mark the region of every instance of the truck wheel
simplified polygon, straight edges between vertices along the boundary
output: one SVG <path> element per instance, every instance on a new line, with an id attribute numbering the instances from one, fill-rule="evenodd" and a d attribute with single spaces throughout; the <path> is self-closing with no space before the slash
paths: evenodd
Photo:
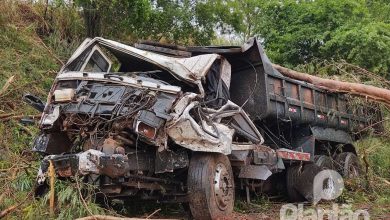
<path id="1" fill-rule="evenodd" d="M 359 162 L 359 161 L 356 155 L 350 152 L 345 152 L 338 154 L 336 157 L 337 168 L 339 173 L 345 178 L 353 179 L 358 178 L 361 172 L 361 168 Z"/>
<path id="2" fill-rule="evenodd" d="M 315 155 L 314 158 L 314 163 L 318 166 L 323 170 L 334 170 L 336 169 L 334 165 L 333 160 L 331 157 L 324 155 Z M 329 195 L 335 195 L 337 189 L 334 187 L 335 183 L 336 180 L 332 178 L 332 175 L 329 175 L 327 179 L 326 178 L 322 186 L 323 187 L 322 191 Z M 328 196 L 329 198 L 332 196 Z"/>
<path id="3" fill-rule="evenodd" d="M 188 172 L 188 177 L 187 181 L 189 196 L 189 204 L 192 215 L 195 219 L 215 219 L 222 218 L 229 215 L 233 211 L 234 201 L 234 179 L 232 170 L 229 159 L 224 155 L 211 153 L 205 154 L 195 154 L 191 159 Z"/>
<path id="4" fill-rule="evenodd" d="M 286 182 L 287 194 L 291 202 L 300 202 L 305 200 L 305 198 L 297 191 L 295 187 L 297 183 L 298 179 L 303 167 L 299 165 L 295 165 L 297 166 L 292 166 L 287 168 Z"/>
<path id="5" fill-rule="evenodd" d="M 330 170 L 334 169 L 334 166 L 332 158 L 328 156 L 324 155 L 315 155 L 314 158 L 314 162 L 315 164 L 323 169 L 332 169 Z"/>
<path id="6" fill-rule="evenodd" d="M 303 164 L 302 170 L 300 170 L 300 166 L 294 166 L 287 169 L 287 192 L 289 197 L 292 202 L 299 202 L 307 200 L 313 202 L 315 198 L 313 192 L 314 187 L 322 187 L 319 189 L 330 195 L 334 195 L 335 193 L 334 181 L 330 173 L 325 173 L 326 177 L 321 185 L 314 185 L 319 183 L 314 183 L 316 176 L 324 169 L 314 163 Z"/>

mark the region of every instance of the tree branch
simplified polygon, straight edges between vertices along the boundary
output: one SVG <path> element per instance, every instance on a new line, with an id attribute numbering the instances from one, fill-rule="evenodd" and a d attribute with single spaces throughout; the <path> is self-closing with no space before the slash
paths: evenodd
<path id="1" fill-rule="evenodd" d="M 357 96 L 363 97 L 374 101 L 384 103 L 390 106 L 390 90 L 385 89 L 373 86 L 356 83 L 352 83 L 322 78 L 304 73 L 289 69 L 276 64 L 272 64 L 272 66 L 285 76 L 298 80 L 304 81 L 312 84 L 319 88 L 321 88 L 333 92 L 341 92 L 351 94 Z"/>

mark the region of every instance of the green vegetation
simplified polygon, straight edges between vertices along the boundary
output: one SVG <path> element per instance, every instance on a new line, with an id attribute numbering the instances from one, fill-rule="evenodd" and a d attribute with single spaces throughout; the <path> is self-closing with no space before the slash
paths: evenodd
<path id="1" fill-rule="evenodd" d="M 353 0 L 317 0 L 313 1 L 299 0 L 287 0 L 283 1 L 267 0 L 249 0 L 245 1 L 219 0 L 219 4 L 215 4 L 215 8 L 222 8 L 222 12 L 216 14 L 222 14 L 220 22 L 244 38 L 255 35 L 263 39 L 263 43 L 272 61 L 284 65 L 293 67 L 299 64 L 307 64 L 318 59 L 322 60 L 327 59 L 344 60 L 381 74 L 382 76 L 387 77 L 390 70 L 390 62 L 388 58 L 390 53 L 390 20 L 389 9 L 390 5 L 389 1 Z"/>
<path id="2" fill-rule="evenodd" d="M 56 181 L 56 208 L 54 216 L 51 216 L 47 196 L 40 200 L 33 200 L 31 193 L 39 164 L 36 156 L 29 151 L 32 140 L 38 129 L 34 126 L 21 125 L 18 119 L 8 120 L 12 117 L 23 115 L 34 115 L 38 113 L 21 101 L 22 95 L 27 92 L 45 97 L 58 70 L 85 36 L 101 36 L 129 43 L 142 39 L 157 40 L 161 42 L 187 44 L 207 45 L 211 42 L 219 44 L 232 42 L 239 44 L 250 36 L 257 36 L 263 39 L 268 55 L 275 62 L 314 74 L 389 88 L 390 66 L 390 3 L 385 0 L 326 0 L 306 1 L 248 0 L 244 1 L 222 0 L 208 1 L 170 0 L 100 1 L 78 0 L 71 4 L 63 0 L 50 1 L 48 6 L 45 1 L 32 1 L 33 3 L 24 3 L 14 0 L 2 0 L 0 4 L 0 90 L 14 76 L 10 86 L 0 96 L 0 192 L 0 211 L 19 203 L 20 205 L 10 214 L 6 216 L 10 219 L 40 219 L 44 218 L 71 219 L 95 213 L 103 213 L 115 215 L 111 209 L 99 206 L 93 203 L 94 196 L 90 186 L 85 186 L 78 180 L 71 182 Z M 373 216 L 383 216 L 390 213 L 390 146 L 387 108 L 383 107 L 385 111 L 385 131 L 384 135 L 365 139 L 357 143 L 360 156 L 368 161 L 368 187 L 344 194 L 340 202 L 351 203 L 356 207 L 369 208 Z M 119 202 L 113 205 L 121 214 L 127 215 L 135 209 Z M 256 203 L 261 206 L 258 210 L 263 211 L 272 207 L 267 199 L 261 198 Z M 137 215 L 154 212 L 153 208 L 139 207 Z M 235 210 L 240 211 L 253 208 L 239 202 Z M 377 75 L 370 73 L 347 62 L 366 68 Z M 230 35 L 232 39 L 225 39 L 222 34 Z M 164 212 L 173 211 L 168 206 Z"/>

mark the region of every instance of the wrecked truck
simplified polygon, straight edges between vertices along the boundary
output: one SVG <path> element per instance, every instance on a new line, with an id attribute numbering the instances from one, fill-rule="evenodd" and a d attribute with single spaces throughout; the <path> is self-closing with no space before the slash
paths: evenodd
<path id="1" fill-rule="evenodd" d="M 53 164 L 57 177 L 67 180 L 74 176 L 83 176 L 83 181 L 95 185 L 106 198 L 141 199 L 185 203 L 195 219 L 215 219 L 226 216 L 232 212 L 236 193 L 243 191 L 249 201 L 252 192 L 260 193 L 267 192 L 286 193 L 291 200 L 311 200 L 313 196 L 310 188 L 315 174 L 324 169 L 335 169 L 344 177 L 357 177 L 361 171 L 353 142 L 362 136 L 358 131 L 377 121 L 378 113 L 367 107 L 351 108 L 344 94 L 330 92 L 317 88 L 310 84 L 285 77 L 273 68 L 257 39 L 253 37 L 241 47 L 186 47 L 159 44 L 145 41 L 131 46 L 98 37 L 84 41 L 58 73 L 45 103 L 32 95 L 27 95 L 23 98 L 43 113 L 39 124 L 41 132 L 34 141 L 33 150 L 43 155 L 37 179 L 39 186 L 45 186 L 49 164 Z"/>

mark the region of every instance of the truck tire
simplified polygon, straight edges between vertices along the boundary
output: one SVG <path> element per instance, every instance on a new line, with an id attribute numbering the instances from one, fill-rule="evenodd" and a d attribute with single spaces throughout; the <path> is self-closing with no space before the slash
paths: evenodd
<path id="1" fill-rule="evenodd" d="M 297 166 L 292 166 L 287 168 L 286 183 L 287 193 L 288 197 L 291 202 L 300 202 L 305 200 L 305 198 L 297 191 L 295 187 L 297 183 L 301 169 L 304 168 L 300 165 L 295 165 Z"/>
<path id="2" fill-rule="evenodd" d="M 323 169 L 331 169 L 332 171 L 334 168 L 335 170 L 333 161 L 331 157 L 324 155 L 315 155 L 313 160 L 315 164 Z"/>
<path id="3" fill-rule="evenodd" d="M 335 160 L 336 160 L 337 169 L 340 174 L 345 178 L 354 179 L 360 176 L 361 171 L 361 167 L 357 156 L 354 154 L 350 152 L 344 152 L 337 155 Z"/>
<path id="4" fill-rule="evenodd" d="M 314 181 L 317 175 L 325 169 L 322 168 L 314 163 L 308 163 L 303 165 L 301 171 L 300 168 L 302 166 L 294 166 L 287 169 L 287 191 L 289 198 L 292 202 L 301 202 L 306 200 L 312 203 L 315 199 L 313 192 L 314 187 L 322 187 L 322 191 L 331 195 L 335 194 L 334 181 L 330 173 L 323 173 L 326 175 L 324 181 L 321 185 L 316 185 Z"/>
<path id="5" fill-rule="evenodd" d="M 189 197 L 189 205 L 193 218 L 202 220 L 223 218 L 232 213 L 234 204 L 234 178 L 230 162 L 227 156 L 221 154 L 209 153 L 200 153 L 192 156 L 188 171 L 188 177 L 187 181 Z"/>
<path id="6" fill-rule="evenodd" d="M 332 158 L 328 156 L 324 155 L 315 155 L 314 158 L 314 163 L 318 166 L 323 170 L 331 170 L 336 171 L 336 169 Z M 337 190 L 334 186 L 336 179 L 334 179 L 332 175 L 329 175 L 327 179 L 324 182 L 322 186 L 323 186 L 323 192 L 327 193 L 329 195 L 335 195 Z"/>

